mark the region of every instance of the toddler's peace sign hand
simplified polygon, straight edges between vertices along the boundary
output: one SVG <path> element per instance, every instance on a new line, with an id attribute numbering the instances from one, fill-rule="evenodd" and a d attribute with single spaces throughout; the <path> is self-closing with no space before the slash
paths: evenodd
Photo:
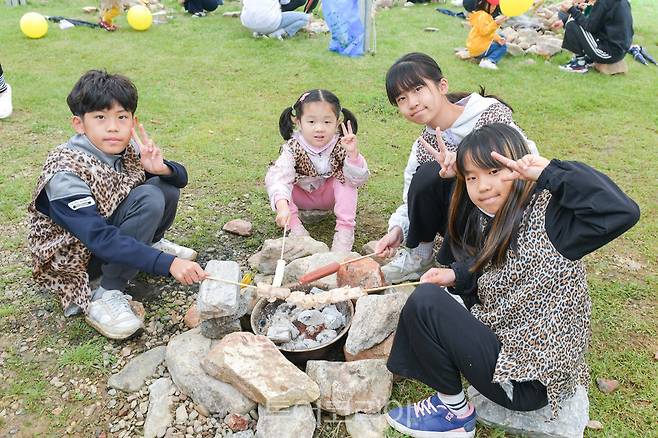
<path id="1" fill-rule="evenodd" d="M 350 121 L 348 119 L 347 124 L 347 128 L 345 123 L 341 123 L 340 127 L 343 135 L 341 141 L 341 142 L 350 159 L 356 159 L 358 155 L 358 148 L 357 150 L 358 141 L 356 136 L 353 132 Z"/>
<path id="2" fill-rule="evenodd" d="M 433 158 L 440 164 L 441 168 L 439 175 L 443 178 L 452 178 L 456 176 L 455 164 L 456 158 L 456 153 L 448 150 L 441 136 L 441 129 L 437 125 L 436 130 L 436 137 L 439 150 L 435 149 L 421 137 L 419 139 L 420 143 Z"/>
<path id="3" fill-rule="evenodd" d="M 543 171 L 548 165 L 550 161 L 538 155 L 528 154 L 516 161 L 503 156 L 495 151 L 491 151 L 491 156 L 505 167 L 509 169 L 511 173 L 502 177 L 503 181 L 511 181 L 517 179 L 532 181 L 537 181 L 537 180 Z"/>

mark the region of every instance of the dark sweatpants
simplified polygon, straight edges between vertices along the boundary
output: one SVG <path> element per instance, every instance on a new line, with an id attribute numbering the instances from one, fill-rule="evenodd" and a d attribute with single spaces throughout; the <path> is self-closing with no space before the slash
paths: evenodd
<path id="1" fill-rule="evenodd" d="M 545 386 L 537 381 L 513 382 L 513 396 L 511 401 L 501 386 L 491 382 L 501 345 L 496 335 L 453 298 L 444 288 L 431 284 L 423 284 L 417 287 L 404 306 L 400 317 L 387 367 L 394 374 L 421 381 L 441 393 L 452 395 L 457 394 L 462 390 L 461 375 L 486 398 L 509 409 L 520 411 L 536 410 L 548 404 Z"/>
<path id="2" fill-rule="evenodd" d="M 565 25 L 563 42 L 562 47 L 570 51 L 578 56 L 582 56 L 586 55 L 590 60 L 596 63 L 609 64 L 620 61 L 625 55 L 625 53 L 611 53 L 606 43 L 596 36 L 585 30 L 573 20 L 568 20 Z"/>
<path id="3" fill-rule="evenodd" d="M 180 193 L 180 189 L 164 182 L 158 176 L 150 178 L 143 184 L 134 188 L 117 208 L 107 222 L 119 228 L 121 233 L 132 237 L 149 245 L 161 239 L 166 231 L 172 224 L 175 218 Z M 124 291 L 128 281 L 135 277 L 138 271 L 130 266 L 106 263 L 97 257 L 92 256 L 88 269 L 90 280 L 101 276 L 101 286 L 108 290 L 115 289 Z"/>
<path id="4" fill-rule="evenodd" d="M 187 12 L 191 14 L 198 13 L 196 12 L 212 11 L 216 10 L 218 6 L 223 4 L 223 0 L 186 0 L 184 3 L 184 7 Z"/>
<path id="5" fill-rule="evenodd" d="M 315 8 L 319 2 L 319 0 L 291 0 L 289 3 L 280 5 L 283 12 L 292 11 L 297 9 L 302 6 L 304 6 L 304 13 L 311 13 Z"/>
<path id="6" fill-rule="evenodd" d="M 447 228 L 449 205 L 455 179 L 444 179 L 439 176 L 440 166 L 435 160 L 419 166 L 411 181 L 407 197 L 408 207 L 409 227 L 406 246 L 410 248 L 416 248 L 420 242 L 433 242 L 437 234 L 444 236 Z"/>

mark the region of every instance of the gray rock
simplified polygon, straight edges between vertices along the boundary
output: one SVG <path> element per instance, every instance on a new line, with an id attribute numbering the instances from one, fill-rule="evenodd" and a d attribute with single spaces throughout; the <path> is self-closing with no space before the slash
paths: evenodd
<path id="1" fill-rule="evenodd" d="M 511 55 L 512 56 L 519 56 L 524 54 L 525 53 L 523 49 L 518 45 L 514 43 L 507 43 L 507 53 Z"/>
<path id="2" fill-rule="evenodd" d="M 386 361 L 382 359 L 370 359 L 350 362 L 307 361 L 306 372 L 311 379 L 317 383 L 320 388 L 320 397 L 316 403 L 325 411 L 334 412 L 340 415 L 349 415 L 357 412 L 372 413 L 379 413 L 388 402 L 391 394 L 393 375 L 386 367 Z"/>
<path id="3" fill-rule="evenodd" d="M 297 282 L 301 276 L 313 270 L 333 262 L 339 262 L 361 256 L 355 252 L 345 253 L 323 252 L 297 259 L 289 263 L 286 267 L 283 283 L 286 284 Z M 323 289 L 332 289 L 337 287 L 337 282 L 336 273 L 310 283 L 310 286 L 314 286 Z"/>
<path id="4" fill-rule="evenodd" d="M 244 414 L 254 408 L 255 404 L 231 385 L 218 380 L 206 374 L 201 367 L 200 363 L 210 350 L 212 341 L 201 334 L 198 328 L 180 334 L 172 338 L 167 346 L 166 355 L 166 363 L 172 378 L 174 382 L 181 392 L 189 396 L 198 404 L 206 408 L 209 412 L 216 413 L 222 418 L 229 412 Z"/>
<path id="5" fill-rule="evenodd" d="M 315 240 L 309 236 L 304 236 L 300 237 L 286 237 L 283 258 L 287 262 L 318 253 L 328 252 L 329 248 L 326 244 Z M 251 267 L 258 270 L 261 274 L 274 274 L 277 261 L 281 255 L 282 238 L 278 239 L 266 239 L 261 250 L 249 258 L 248 262 Z"/>
<path id="6" fill-rule="evenodd" d="M 317 224 L 330 217 L 334 215 L 332 210 L 298 210 L 299 219 L 305 224 Z"/>
<path id="7" fill-rule="evenodd" d="M 108 381 L 108 386 L 117 389 L 128 392 L 134 392 L 139 390 L 145 382 L 145 380 L 156 372 L 157 368 L 163 361 L 165 357 L 165 346 L 159 346 L 145 352 L 135 357 L 118 373 L 111 376 Z"/>
<path id="8" fill-rule="evenodd" d="M 172 381 L 168 378 L 161 378 L 153 382 L 149 387 L 149 399 L 148 412 L 144 426 L 144 438 L 164 437 L 167 429 L 172 422 L 173 418 L 171 412 L 172 401 L 169 395 L 173 388 Z"/>
<path id="9" fill-rule="evenodd" d="M 227 438 L 252 438 L 255 436 L 253 431 L 251 429 L 247 429 L 247 430 L 236 432 L 228 433 L 227 435 L 223 435 Z"/>
<path id="10" fill-rule="evenodd" d="M 562 47 L 562 39 L 557 37 L 552 36 L 542 35 L 537 39 L 536 46 L 536 53 L 540 55 L 549 57 L 554 55 L 561 51 Z"/>
<path id="11" fill-rule="evenodd" d="M 206 279 L 201 283 L 197 299 L 197 308 L 201 320 L 226 316 L 233 315 L 237 312 L 238 308 L 239 292 L 239 286 L 214 280 Z M 235 261 L 224 261 L 210 260 L 207 264 L 205 270 L 214 276 L 219 278 L 237 282 L 241 281 L 241 274 L 239 266 Z"/>
<path id="12" fill-rule="evenodd" d="M 241 331 L 240 321 L 232 316 L 224 317 L 209 319 L 201 322 L 200 326 L 201 334 L 206 337 L 212 339 L 220 339 L 230 333 Z"/>
<path id="13" fill-rule="evenodd" d="M 384 415 L 378 414 L 367 414 L 357 413 L 345 418 L 345 423 L 347 431 L 352 438 L 384 438 L 384 432 L 388 426 Z"/>
<path id="14" fill-rule="evenodd" d="M 505 39 L 507 44 L 515 42 L 519 36 L 518 32 L 515 31 L 514 28 L 510 27 L 506 27 L 501 30 L 501 33 Z"/>
<path id="15" fill-rule="evenodd" d="M 188 416 L 187 411 L 184 405 L 181 405 L 176 409 L 175 414 L 175 420 L 176 424 L 185 424 L 188 420 Z"/>
<path id="16" fill-rule="evenodd" d="M 526 412 L 512 411 L 492 402 L 482 395 L 473 387 L 469 387 L 467 392 L 469 399 L 474 405 L 478 415 L 478 421 L 486 425 L 497 427 L 513 434 L 536 438 L 565 438 L 582 437 L 585 428 L 589 420 L 589 402 L 586 387 L 578 386 L 575 394 L 563 403 L 557 419 L 550 421 L 551 411 L 549 406 L 534 411 Z"/>
<path id="17" fill-rule="evenodd" d="M 310 404 L 297 405 L 278 411 L 269 410 L 260 404 L 258 407 L 258 420 L 256 434 L 256 438 L 292 437 L 297 438 L 312 438 L 316 427 L 317 422 L 312 408 Z"/>
<path id="18" fill-rule="evenodd" d="M 394 293 L 385 295 L 370 295 L 362 297 L 357 301 L 355 313 L 348 335 L 345 346 L 345 351 L 351 355 L 355 355 L 362 351 L 366 350 L 382 342 L 396 329 L 400 313 L 408 297 L 406 293 Z"/>

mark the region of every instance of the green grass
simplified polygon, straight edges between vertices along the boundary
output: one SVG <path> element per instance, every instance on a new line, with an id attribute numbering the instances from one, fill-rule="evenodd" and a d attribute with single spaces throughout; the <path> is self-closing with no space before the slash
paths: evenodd
<path id="1" fill-rule="evenodd" d="M 47 152 L 72 134 L 65 98 L 78 77 L 89 68 L 103 68 L 131 76 L 140 91 L 138 115 L 167 157 L 185 163 L 190 173 L 190 184 L 184 191 L 174 229 L 178 241 L 203 249 L 216 244 L 215 234 L 226 220 L 240 217 L 253 221 L 256 234 L 244 243 L 253 250 L 265 239 L 278 235 L 263 187 L 264 173 L 282 141 L 277 128 L 279 113 L 307 88 L 320 87 L 333 90 L 358 117 L 360 148 L 368 161 L 373 177 L 360 193 L 357 223 L 357 245 L 379 237 L 385 230 L 388 216 L 399 205 L 403 170 L 411 144 L 421 129 L 404 121 L 388 103 L 382 84 L 386 70 L 399 56 L 411 50 L 429 53 L 439 61 L 454 91 L 471 91 L 482 85 L 514 106 L 516 119 L 545 156 L 585 161 L 608 174 L 641 205 L 642 219 L 631 231 L 587 259 L 593 305 L 593 335 L 588 360 L 594 377 L 618 378 L 620 390 L 606 396 L 590 385 L 590 415 L 604 424 L 602 432 L 587 431 L 588 436 L 658 436 L 658 364 L 653 358 L 658 348 L 657 246 L 658 224 L 657 168 L 658 110 L 657 67 L 644 67 L 628 57 L 629 73 L 619 77 L 562 74 L 556 67 L 570 56 L 564 53 L 528 66 L 525 58 L 506 58 L 495 73 L 455 59 L 452 48 L 463 46 L 467 33 L 459 20 L 435 13 L 432 6 L 395 8 L 377 15 L 377 54 L 356 59 L 343 58 L 327 51 L 328 36 L 298 37 L 288 41 L 254 40 L 237 20 L 216 14 L 198 20 L 177 13 L 173 21 L 141 33 L 128 29 L 123 15 L 118 19 L 123 28 L 114 34 L 83 28 L 61 31 L 52 23 L 45 39 L 29 40 L 18 31 L 18 20 L 26 10 L 86 19 L 80 8 L 91 3 L 80 0 L 40 0 L 23 9 L 0 6 L 1 60 L 6 78 L 14 90 L 14 116 L 0 122 L 0 258 L 0 289 L 10 291 L 29 283 L 29 257 L 25 249 L 26 206 Z M 102 363 L 102 343 L 80 318 L 66 321 L 61 336 L 67 343 L 65 354 L 52 364 L 31 363 L 1 384 L 3 397 L 25 396 L 37 402 L 45 390 L 40 379 L 29 379 L 47 367 L 77 366 L 82 370 L 96 370 Z M 658 56 L 655 0 L 633 0 L 635 41 Z M 0 297 L 0 322 L 4 330 L 7 318 L 28 315 L 24 308 L 52 307 L 52 300 L 37 296 L 10 300 Z M 406 381 L 396 385 L 394 397 L 401 402 L 415 401 L 429 393 L 427 387 Z M 310 230 L 326 241 L 331 237 L 331 224 L 322 224 Z M 321 436 L 342 436 L 344 428 L 328 425 Z M 621 255 L 643 265 L 633 271 L 618 262 Z M 500 437 L 502 433 L 481 427 L 477 436 Z M 237 2 L 230 2 L 218 12 L 240 9 Z M 428 26 L 440 28 L 436 34 L 421 31 Z M 58 337 L 57 330 L 49 328 L 47 336 Z M 48 338 L 41 345 L 54 345 Z"/>

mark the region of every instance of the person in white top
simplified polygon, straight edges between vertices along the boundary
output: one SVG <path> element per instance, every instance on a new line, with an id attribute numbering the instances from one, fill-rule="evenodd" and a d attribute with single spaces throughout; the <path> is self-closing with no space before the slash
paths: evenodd
<path id="1" fill-rule="evenodd" d="M 293 11 L 282 12 L 281 8 L 281 4 L 289 2 L 283 0 L 243 0 L 243 6 L 241 14 L 241 24 L 253 32 L 255 37 L 264 36 L 272 38 L 281 39 L 294 36 L 298 31 L 309 23 L 310 19 L 310 14 Z"/>
<path id="2" fill-rule="evenodd" d="M 393 260 L 382 268 L 386 281 L 392 283 L 416 280 L 433 265 L 433 245 L 437 234 L 445 235 L 450 199 L 454 181 L 454 173 L 450 169 L 454 161 L 459 144 L 464 137 L 479 127 L 493 123 L 506 123 L 521 132 L 520 128 L 513 122 L 511 108 L 496 98 L 474 93 L 448 93 L 448 82 L 436 61 L 426 54 L 410 53 L 397 60 L 387 72 L 386 87 L 389 100 L 408 121 L 425 127 L 422 134 L 413 144 L 404 174 L 403 202 L 390 217 L 388 231 L 377 243 L 376 250 L 379 254 L 389 257 L 398 254 Z M 535 143 L 526 139 L 532 151 L 536 153 Z M 404 241 L 407 247 L 398 250 Z"/>

